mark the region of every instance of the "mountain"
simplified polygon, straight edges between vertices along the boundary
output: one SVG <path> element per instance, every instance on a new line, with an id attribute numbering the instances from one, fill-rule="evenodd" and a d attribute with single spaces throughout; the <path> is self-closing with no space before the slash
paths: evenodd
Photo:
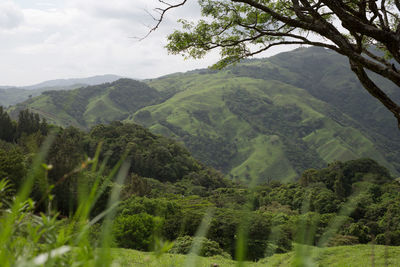
<path id="1" fill-rule="evenodd" d="M 76 85 L 56 87 L 47 87 L 35 89 L 24 89 L 15 87 L 15 88 L 0 89 L 0 106 L 4 106 L 5 107 L 19 103 L 24 101 L 32 97 L 39 96 L 43 92 L 50 90 L 69 90 L 81 87 L 84 85 L 80 84 L 76 84 Z"/>
<path id="2" fill-rule="evenodd" d="M 97 123 L 121 120 L 142 124 L 153 132 L 172 137 L 183 142 L 196 158 L 220 170 L 232 178 L 260 182 L 272 180 L 293 180 L 306 169 L 323 167 L 336 160 L 343 161 L 363 157 L 373 158 L 386 167 L 396 176 L 400 171 L 400 135 L 394 118 L 372 97 L 366 93 L 350 70 L 346 61 L 343 57 L 325 49 L 315 48 L 301 48 L 266 59 L 248 60 L 220 71 L 206 69 L 171 75 L 142 82 L 124 79 L 99 86 L 91 86 L 70 91 L 49 92 L 20 104 L 10 109 L 15 117 L 19 110 L 27 107 L 45 117 L 51 122 L 87 128 Z M 397 88 L 375 77 L 395 99 L 400 99 Z"/>
<path id="3" fill-rule="evenodd" d="M 18 87 L 4 86 L 0 86 L 0 106 L 5 106 L 14 105 L 18 103 L 39 95 L 43 92 L 51 90 L 69 90 L 78 88 L 84 86 L 101 84 L 105 83 L 112 82 L 121 78 L 121 76 L 113 75 L 107 74 L 109 75 L 101 75 L 85 78 L 60 79 L 47 81 L 37 84 L 29 86 Z"/>
<path id="4" fill-rule="evenodd" d="M 29 86 L 25 86 L 21 88 L 26 89 L 30 90 L 48 87 L 64 87 L 76 85 L 94 85 L 106 83 L 115 81 L 123 77 L 115 75 L 109 74 L 105 74 L 107 75 L 100 75 L 84 78 L 79 78 L 59 79 L 51 80 L 47 81 L 37 84 Z"/>
<path id="5" fill-rule="evenodd" d="M 46 118 L 49 122 L 65 126 L 74 126 L 86 129 L 100 123 L 107 123 L 118 120 L 124 120 L 131 114 L 144 107 L 156 104 L 163 101 L 163 94 L 143 83 L 134 80 L 126 79 L 121 79 L 116 82 L 78 88 L 73 90 L 49 91 L 43 92 L 41 96 L 33 98 L 10 108 L 11 116 L 17 118 L 19 111 L 28 107 L 33 111 Z"/>

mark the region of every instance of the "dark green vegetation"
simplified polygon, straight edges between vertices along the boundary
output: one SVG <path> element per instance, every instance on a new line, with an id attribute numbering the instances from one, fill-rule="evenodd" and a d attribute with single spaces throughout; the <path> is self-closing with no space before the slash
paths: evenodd
<path id="1" fill-rule="evenodd" d="M 389 169 L 394 176 L 400 173 L 400 134 L 395 125 L 395 118 L 364 90 L 348 67 L 348 63 L 345 58 L 321 48 L 308 48 L 280 54 L 269 59 L 249 60 L 220 71 L 202 70 L 166 76 L 143 83 L 125 79 L 108 84 L 68 91 L 46 93 L 37 98 L 33 98 L 12 108 L 11 113 L 15 118 L 20 110 L 28 108 L 44 117 L 50 122 L 65 126 L 72 125 L 87 129 L 98 123 L 107 123 L 117 119 L 134 122 L 148 127 L 152 132 L 172 137 L 183 142 L 190 152 L 200 161 L 221 171 L 230 178 L 245 179 L 260 183 L 271 180 L 292 181 L 306 169 L 323 167 L 336 160 L 344 161 L 364 157 L 372 158 Z M 400 99 L 399 93 L 395 86 L 377 78 L 378 83 L 385 87 L 393 99 Z"/>
<path id="2" fill-rule="evenodd" d="M 335 162 L 323 169 L 310 169 L 304 172 L 298 182 L 284 184 L 274 181 L 250 187 L 224 179 L 220 173 L 199 163 L 181 146 L 174 141 L 153 134 L 141 126 L 116 122 L 109 125 L 97 125 L 85 133 L 73 127 L 63 129 L 38 120 L 36 115 L 23 111 L 18 122 L 11 122 L 17 129 L 11 137 L 5 138 L 4 127 L 0 127 L 0 134 L 3 138 L 0 148 L 0 172 L 18 192 L 23 186 L 23 181 L 29 181 L 29 166 L 40 145 L 45 143 L 46 135 L 54 137 L 44 160 L 45 164 L 35 173 L 31 196 L 35 201 L 30 204 L 34 213 L 45 212 L 48 216 L 55 214 L 54 220 L 62 225 L 82 212 L 79 202 L 86 194 L 85 188 L 97 187 L 96 205 L 87 210 L 91 224 L 91 242 L 100 245 L 102 225 L 109 225 L 107 220 L 97 219 L 107 208 L 107 200 L 114 197 L 117 189 L 121 202 L 113 214 L 115 218 L 109 228 L 115 247 L 143 250 L 165 251 L 172 247 L 172 252 L 186 252 L 192 239 L 190 250 L 207 256 L 216 254 L 240 260 L 256 260 L 278 253 L 285 253 L 293 250 L 293 242 L 323 247 L 328 246 L 364 244 L 373 242 L 385 245 L 400 245 L 400 184 L 390 176 L 388 170 L 370 159 L 361 159 L 344 162 Z M 96 178 L 85 155 L 101 161 L 102 177 Z M 114 178 L 115 166 L 121 166 L 122 161 L 127 162 L 120 168 L 126 171 L 126 179 Z M 196 241 L 208 244 L 207 249 L 196 248 Z M 2 122 L 10 121 L 7 114 L 1 113 Z M 37 239 L 38 244 L 46 244 L 48 239 Z M 304 252 L 301 260 L 307 260 L 308 254 Z M 23 231 L 32 231 L 37 228 L 28 228 Z M 166 241 L 175 241 L 173 247 Z"/>

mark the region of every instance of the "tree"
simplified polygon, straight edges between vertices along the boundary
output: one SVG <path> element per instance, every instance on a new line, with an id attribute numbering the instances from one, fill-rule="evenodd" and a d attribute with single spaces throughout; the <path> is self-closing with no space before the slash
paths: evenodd
<path id="1" fill-rule="evenodd" d="M 85 159 L 84 145 L 83 144 L 84 133 L 71 126 L 65 129 L 60 129 L 55 138 L 49 150 L 47 157 L 47 162 L 53 166 L 53 168 L 48 175 L 48 180 L 50 184 L 55 186 L 52 192 L 56 196 L 55 200 L 58 208 L 63 214 L 67 214 L 74 210 L 77 204 L 77 200 L 79 187 L 82 187 L 82 179 L 79 179 L 79 175 L 85 175 L 73 171 L 80 166 Z"/>
<path id="2" fill-rule="evenodd" d="M 221 60 L 214 66 L 219 68 L 265 51 L 274 46 L 287 45 L 311 45 L 331 49 L 348 58 L 351 69 L 368 92 L 382 103 L 396 118 L 400 128 L 400 106 L 393 101 L 370 77 L 369 71 L 387 79 L 400 87 L 400 73 L 397 69 L 396 64 L 400 63 L 400 0 L 253 0 L 199 0 L 202 15 L 207 18 L 194 23 L 182 20 L 183 30 L 172 33 L 168 38 L 169 42 L 167 46 L 170 53 L 177 54 L 182 53 L 190 57 L 199 58 L 205 55 L 208 51 L 220 48 Z M 169 10 L 179 7 L 185 4 L 188 0 L 172 1 L 158 1 L 166 6 L 155 9 L 160 13 L 155 26 L 150 32 L 156 30 Z"/>
<path id="3" fill-rule="evenodd" d="M 10 142 L 14 140 L 15 136 L 16 127 L 15 122 L 13 122 L 8 114 L 3 108 L 4 107 L 0 106 L 0 139 Z"/>
<path id="4" fill-rule="evenodd" d="M 25 178 L 26 173 L 25 158 L 23 152 L 17 145 L 4 143 L 0 142 L 0 180 L 6 178 L 11 182 L 15 190 L 18 190 L 23 183 Z"/>
<path id="5" fill-rule="evenodd" d="M 142 250 L 149 250 L 155 238 L 154 234 L 160 229 L 163 223 L 162 218 L 152 216 L 146 213 L 137 214 L 125 216 L 118 216 L 115 220 L 113 226 L 113 232 L 116 242 L 119 247 L 135 249 Z"/>
<path id="6" fill-rule="evenodd" d="M 40 120 L 40 118 L 38 114 L 31 112 L 27 109 L 20 111 L 18 117 L 18 122 L 16 130 L 17 137 L 19 138 L 21 137 L 23 133 L 27 135 L 29 135 L 34 133 L 39 132 L 43 135 L 47 135 L 47 129 L 48 127 L 46 122 L 44 119 Z"/>

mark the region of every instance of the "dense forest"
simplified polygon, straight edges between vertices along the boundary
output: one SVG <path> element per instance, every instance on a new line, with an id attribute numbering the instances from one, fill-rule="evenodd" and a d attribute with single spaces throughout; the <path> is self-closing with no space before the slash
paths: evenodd
<path id="1" fill-rule="evenodd" d="M 250 261 L 292 250 L 294 243 L 322 246 L 331 246 L 373 243 L 388 245 L 400 245 L 400 184 L 388 171 L 373 160 L 365 158 L 343 162 L 338 161 L 330 163 L 327 167 L 305 170 L 294 182 L 282 183 L 272 179 L 260 184 L 246 184 L 226 179 L 221 173 L 196 161 L 183 146 L 175 141 L 155 134 L 136 124 L 116 122 L 98 125 L 85 132 L 71 126 L 66 128 L 49 124 L 27 110 L 20 111 L 17 121 L 13 121 L 4 110 L 0 107 L 0 178 L 9 182 L 13 192 L 21 191 L 26 180 L 32 173 L 31 166 L 36 155 L 48 144 L 48 150 L 39 171 L 35 173 L 32 193 L 32 214 L 53 214 L 60 222 L 69 220 L 79 207 L 79 202 L 85 189 L 98 186 L 99 192 L 96 203 L 90 210 L 90 218 L 97 218 L 107 207 L 107 201 L 112 195 L 113 188 L 120 187 L 120 202 L 116 210 L 112 228 L 113 246 L 147 251 L 153 250 L 160 240 L 174 241 L 171 253 L 188 253 L 192 241 L 198 239 L 198 230 L 208 216 L 209 220 L 206 233 L 201 238 L 204 245 L 200 253 L 205 256 L 220 255 L 237 259 L 243 256 Z M 106 222 L 98 219 L 90 228 L 90 238 L 95 244 L 99 239 L 101 225 Z M 93 158 L 101 162 L 101 178 L 97 181 L 91 167 Z M 120 179 L 113 174 L 120 165 L 126 166 L 126 179 Z M 237 244 L 244 239 L 247 245 L 244 252 Z M 20 231 L 31 231 L 22 225 Z M 39 243 L 50 242 L 40 238 Z"/>

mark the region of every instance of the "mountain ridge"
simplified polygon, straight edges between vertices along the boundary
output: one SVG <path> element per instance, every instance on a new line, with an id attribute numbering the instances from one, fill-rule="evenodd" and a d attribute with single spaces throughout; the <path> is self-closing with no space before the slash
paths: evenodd
<path id="1" fill-rule="evenodd" d="M 101 84 L 115 81 L 124 77 L 120 76 L 109 74 L 104 75 L 99 75 L 83 78 L 58 79 L 45 81 L 37 84 L 26 86 L 0 86 L 0 105 L 5 106 L 14 105 L 18 103 L 22 102 L 32 97 L 38 96 L 43 92 L 53 90 L 70 90 L 86 86 L 93 85 Z"/>
<path id="2" fill-rule="evenodd" d="M 272 179 L 288 181 L 295 179 L 306 169 L 322 167 L 333 161 L 369 157 L 373 158 L 388 168 L 395 176 L 400 172 L 399 153 L 400 136 L 396 130 L 394 120 L 376 100 L 367 94 L 350 71 L 342 57 L 324 49 L 302 48 L 289 52 L 282 53 L 270 58 L 249 60 L 219 71 L 206 69 L 173 74 L 142 82 L 124 79 L 100 86 L 88 87 L 62 92 L 50 92 L 17 105 L 10 110 L 14 117 L 20 109 L 28 107 L 54 123 L 88 128 L 98 123 L 106 123 L 116 120 L 138 123 L 147 127 L 153 132 L 175 138 L 184 143 L 197 159 L 220 170 L 233 179 L 261 182 Z M 389 92 L 398 97 L 395 88 L 389 87 Z M 54 118 L 49 117 L 46 113 L 54 114 Z M 90 89 L 98 94 L 89 94 Z"/>

